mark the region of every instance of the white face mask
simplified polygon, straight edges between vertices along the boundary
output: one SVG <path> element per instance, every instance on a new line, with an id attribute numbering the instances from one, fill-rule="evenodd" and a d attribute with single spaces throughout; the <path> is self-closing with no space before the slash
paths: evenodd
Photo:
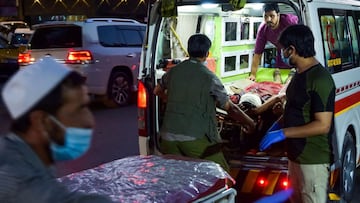
<path id="1" fill-rule="evenodd" d="M 59 145 L 53 142 L 51 142 L 51 146 L 52 155 L 55 161 L 59 161 L 72 160 L 76 159 L 85 154 L 88 149 L 89 149 L 91 144 L 92 134 L 93 129 L 72 127 L 66 127 L 59 121 L 54 117 L 50 115 L 50 119 L 53 121 L 64 130 L 65 134 L 64 135 L 64 145 Z"/>

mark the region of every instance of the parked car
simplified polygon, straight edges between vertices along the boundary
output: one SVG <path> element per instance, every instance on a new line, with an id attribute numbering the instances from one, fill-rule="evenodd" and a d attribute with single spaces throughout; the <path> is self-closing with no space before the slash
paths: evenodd
<path id="1" fill-rule="evenodd" d="M 0 24 L 0 35 L 5 38 L 9 41 L 11 40 L 12 35 L 17 28 L 29 28 L 28 24 L 26 22 L 22 21 L 1 21 Z"/>
<path id="2" fill-rule="evenodd" d="M 0 36 L 0 80 L 2 81 L 6 80 L 17 71 L 19 70 L 18 57 L 18 55 L 23 48 L 19 47 L 16 47 L 8 43 L 8 41 L 4 38 Z"/>
<path id="3" fill-rule="evenodd" d="M 56 59 L 59 63 L 63 63 L 80 72 L 87 78 L 86 82 L 89 89 L 89 93 L 102 98 L 105 105 L 112 107 L 125 105 L 134 101 L 136 97 L 137 85 L 137 77 L 143 40 L 145 33 L 146 25 L 134 20 L 129 19 L 107 18 L 93 18 L 78 22 L 61 21 L 44 23 L 32 26 L 34 32 L 28 44 L 28 49 L 24 52 L 19 54 L 19 65 L 24 66 L 33 63 L 45 55 L 50 55 Z"/>

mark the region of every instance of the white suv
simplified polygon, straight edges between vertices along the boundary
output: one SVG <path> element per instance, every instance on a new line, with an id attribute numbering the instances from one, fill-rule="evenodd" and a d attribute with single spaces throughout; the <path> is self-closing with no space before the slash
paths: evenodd
<path id="1" fill-rule="evenodd" d="M 25 66 L 34 62 L 45 55 L 50 55 L 56 59 L 59 63 L 63 63 L 80 72 L 87 78 L 86 82 L 89 89 L 89 93 L 104 99 L 104 104 L 111 107 L 126 105 L 132 102 L 135 97 L 133 93 L 137 92 L 137 77 L 143 40 L 145 33 L 146 25 L 130 19 L 98 18 L 93 18 L 78 22 L 69 22 L 65 21 L 59 22 L 48 22 L 33 26 L 34 32 L 29 42 L 27 51 L 19 54 L 18 62 L 21 66 Z"/>

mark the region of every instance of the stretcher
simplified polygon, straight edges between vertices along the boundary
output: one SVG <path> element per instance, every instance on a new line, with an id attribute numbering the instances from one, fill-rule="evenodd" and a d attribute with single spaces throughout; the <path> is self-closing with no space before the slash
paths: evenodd
<path id="1" fill-rule="evenodd" d="M 76 190 L 81 192 L 102 194 L 108 196 L 116 202 L 138 202 L 145 203 L 149 202 L 166 203 L 186 202 L 203 203 L 224 202 L 235 203 L 236 190 L 227 186 L 235 183 L 231 176 L 216 163 L 202 160 L 198 160 L 174 156 L 159 156 L 152 155 L 148 156 L 133 156 L 120 159 L 107 163 L 101 165 L 94 168 L 70 174 L 57 179 L 64 184 L 72 191 Z"/>

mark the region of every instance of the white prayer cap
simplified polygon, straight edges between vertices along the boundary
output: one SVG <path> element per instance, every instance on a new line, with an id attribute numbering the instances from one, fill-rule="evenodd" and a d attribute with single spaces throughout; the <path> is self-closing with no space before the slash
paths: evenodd
<path id="1" fill-rule="evenodd" d="M 33 107 L 58 85 L 71 71 L 71 69 L 62 64 L 58 63 L 51 56 L 47 56 L 42 58 L 33 64 L 24 67 L 17 72 L 8 80 L 4 86 L 2 91 L 2 95 L 3 101 L 10 114 L 13 119 L 17 119 L 27 112 Z"/>

